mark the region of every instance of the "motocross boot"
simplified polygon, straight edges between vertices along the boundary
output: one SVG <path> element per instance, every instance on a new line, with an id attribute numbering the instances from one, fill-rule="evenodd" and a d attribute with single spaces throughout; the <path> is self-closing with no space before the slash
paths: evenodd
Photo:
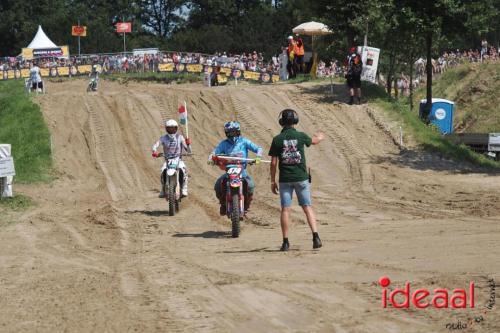
<path id="1" fill-rule="evenodd" d="M 220 204 L 220 215 L 222 216 L 226 215 L 227 211 L 226 213 L 226 203 L 221 201 Z"/>
<path id="2" fill-rule="evenodd" d="M 248 212 L 250 205 L 253 199 L 253 194 L 247 194 L 247 195 L 244 200 L 244 208 L 245 214 Z"/>

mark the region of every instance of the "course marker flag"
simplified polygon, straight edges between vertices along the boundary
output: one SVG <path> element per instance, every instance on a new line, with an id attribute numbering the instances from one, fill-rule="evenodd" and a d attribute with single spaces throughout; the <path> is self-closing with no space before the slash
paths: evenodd
<path id="1" fill-rule="evenodd" d="M 187 120 L 187 111 L 185 105 L 180 105 L 178 110 L 179 114 L 180 123 L 184 125 L 186 124 Z"/>

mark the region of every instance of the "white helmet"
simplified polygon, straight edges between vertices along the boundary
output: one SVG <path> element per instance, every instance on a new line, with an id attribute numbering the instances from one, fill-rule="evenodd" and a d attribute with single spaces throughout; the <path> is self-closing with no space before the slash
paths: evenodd
<path id="1" fill-rule="evenodd" d="M 165 122 L 165 127 L 167 134 L 173 138 L 173 137 L 177 132 L 178 124 L 175 120 L 171 119 L 170 119 Z"/>
<path id="2" fill-rule="evenodd" d="M 178 127 L 178 123 L 173 119 L 170 119 L 165 122 L 165 127 Z"/>

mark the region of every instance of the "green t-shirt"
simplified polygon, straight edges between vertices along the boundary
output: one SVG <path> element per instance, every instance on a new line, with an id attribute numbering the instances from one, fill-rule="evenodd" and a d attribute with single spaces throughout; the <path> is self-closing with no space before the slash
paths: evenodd
<path id="1" fill-rule="evenodd" d="M 269 156 L 274 156 L 279 158 L 279 182 L 300 182 L 308 179 L 308 175 L 306 166 L 306 162 L 304 148 L 304 144 L 308 147 L 312 144 L 312 139 L 307 134 L 298 131 L 294 128 L 284 128 L 278 136 L 274 137 L 269 152 Z"/>

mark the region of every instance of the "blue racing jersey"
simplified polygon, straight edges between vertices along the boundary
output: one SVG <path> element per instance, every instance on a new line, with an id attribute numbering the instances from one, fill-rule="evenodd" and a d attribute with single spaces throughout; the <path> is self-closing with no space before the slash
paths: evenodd
<path id="1" fill-rule="evenodd" d="M 246 138 L 240 136 L 236 138 L 234 143 L 228 139 L 221 141 L 211 154 L 218 155 L 226 155 L 235 157 L 248 158 L 248 150 L 254 152 L 257 156 L 262 157 L 262 148 Z M 242 163 L 244 170 L 241 176 L 247 176 L 247 172 L 246 170 L 247 162 Z"/>

